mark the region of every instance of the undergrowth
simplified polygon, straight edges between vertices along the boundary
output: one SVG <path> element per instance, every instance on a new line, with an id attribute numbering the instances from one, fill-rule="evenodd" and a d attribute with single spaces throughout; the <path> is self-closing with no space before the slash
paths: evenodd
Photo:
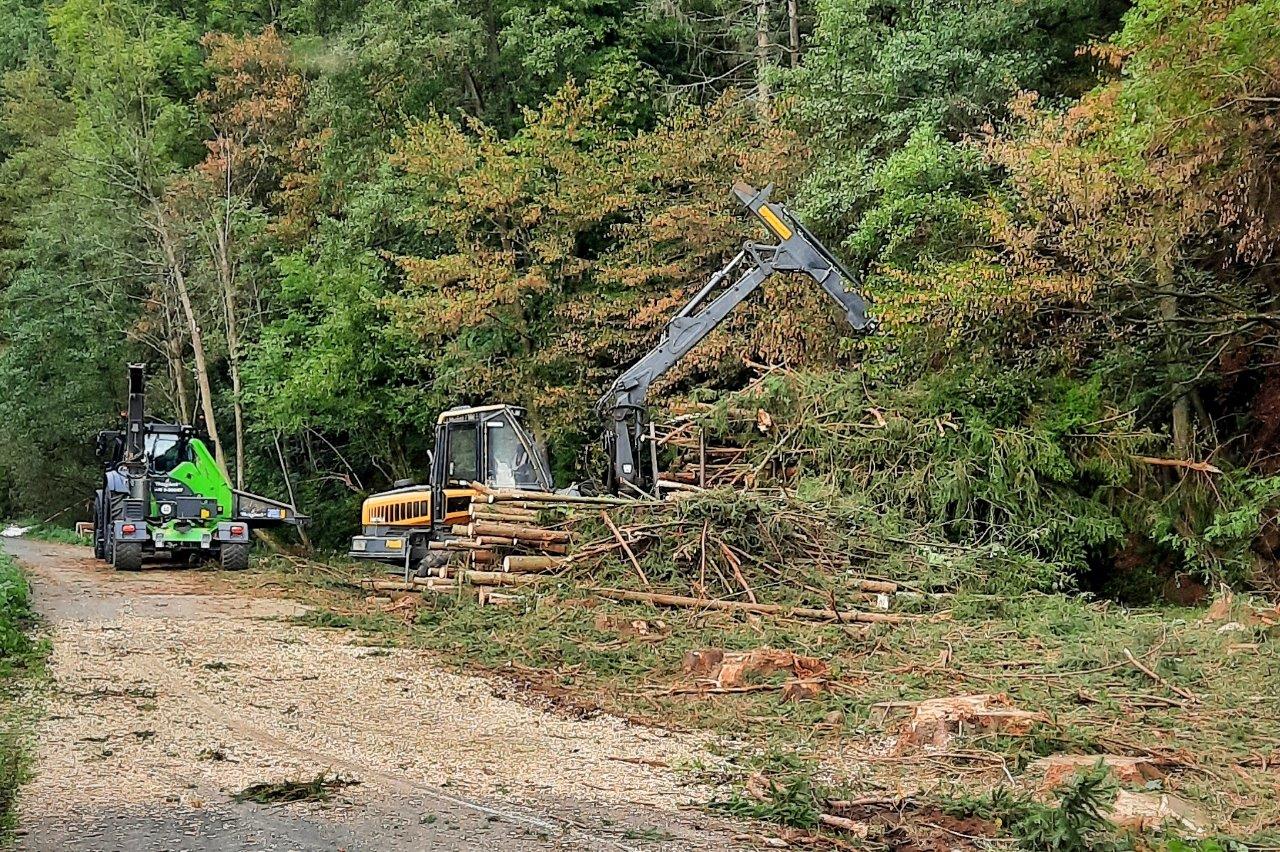
<path id="1" fill-rule="evenodd" d="M 46 523 L 30 518 L 9 523 L 15 526 L 27 528 L 24 537 L 38 540 L 75 545 L 92 545 L 91 537 L 77 534 L 74 529 L 50 523 Z"/>
<path id="2" fill-rule="evenodd" d="M 90 536 L 80 535 L 72 529 L 59 526 L 41 525 L 34 528 L 27 533 L 28 537 L 50 542 L 85 546 L 92 545 L 92 540 Z"/>
<path id="3" fill-rule="evenodd" d="M 819 816 L 834 792 L 815 782 L 815 763 L 792 752 L 769 750 L 763 754 L 749 757 L 743 769 L 751 783 L 737 783 L 726 793 L 711 800 L 709 808 L 737 817 L 763 821 L 795 828 L 810 829 L 819 826 Z"/>
<path id="4" fill-rule="evenodd" d="M 1280 842 L 1270 827 L 1280 823 L 1271 776 L 1256 760 L 1259 743 L 1280 742 L 1280 699 L 1269 688 L 1278 666 L 1272 628 L 1254 621 L 1262 602 L 1238 595 L 1222 617 L 1208 621 L 1200 609 L 1132 609 L 1062 593 L 1005 596 L 961 590 L 928 604 L 920 621 L 866 628 L 609 602 L 589 594 L 589 584 L 642 587 L 627 559 L 604 560 L 589 572 L 523 592 L 519 603 L 480 607 L 471 591 L 423 596 L 416 606 L 389 611 L 364 601 L 364 593 L 332 581 L 294 589 L 319 606 L 303 623 L 365 632 L 366 641 L 432 650 L 448 665 L 494 672 L 554 699 L 676 729 L 718 731 L 757 754 L 810 755 L 785 771 L 765 772 L 778 788 L 768 802 L 725 794 L 718 799 L 725 810 L 793 826 L 806 824 L 831 784 L 819 778 L 844 779 L 850 796 L 919 787 L 922 802 L 955 785 L 979 795 L 1013 779 L 1033 778 L 1035 760 L 1050 755 L 1134 754 L 1167 762 L 1178 795 L 1199 804 L 1239 834 Z M 889 762 L 865 762 L 904 722 L 903 711 L 876 709 L 899 702 L 975 693 L 1004 693 L 1016 707 L 1041 713 L 1044 720 L 1018 735 L 969 730 L 951 746 L 956 758 L 908 754 Z M 688 651 L 706 649 L 747 650 L 762 647 L 782 648 L 819 658 L 830 665 L 830 686 L 809 700 L 787 700 L 779 688 L 726 696 L 700 692 L 683 667 Z M 695 568 L 649 578 L 658 587 L 678 592 L 697 575 Z M 799 595 L 759 584 L 758 594 L 793 600 Z M 1162 679 L 1160 683 L 1127 660 L 1125 650 Z M 743 565 L 748 581 L 759 582 L 758 568 Z M 1186 701 L 1170 685 L 1189 691 L 1197 700 Z M 351 566 L 351 577 L 367 573 L 367 566 Z"/>
<path id="5" fill-rule="evenodd" d="M 33 637 L 35 617 L 31 608 L 30 591 L 26 578 L 9 556 L 0 553 L 0 726 L 0 844 L 4 843 L 16 826 L 15 802 L 18 790 L 26 777 L 30 728 L 29 709 L 21 700 L 33 680 L 42 674 L 47 644 Z"/>
<path id="6" fill-rule="evenodd" d="M 1054 802 L 1040 801 L 1023 791 L 999 787 L 980 796 L 968 798 L 943 798 L 943 810 L 952 815 L 963 817 L 976 816 L 1003 824 L 1024 849 L 1046 852 L 1118 852 L 1132 847 L 1106 818 L 1118 787 L 1105 768 L 1098 767 L 1074 777 L 1053 792 Z"/>
<path id="7" fill-rule="evenodd" d="M 1280 477 L 1259 475 L 1218 458 L 1216 472 L 1186 470 L 1160 463 L 1176 456 L 1162 430 L 1147 425 L 1100 371 L 1079 377 L 1039 364 L 1020 369 L 981 360 L 931 372 L 911 383 L 890 371 L 893 361 L 851 372 L 802 373 L 778 370 L 764 376 L 745 391 L 722 398 L 702 419 L 710 440 L 748 449 L 747 459 L 763 473 L 758 483 L 777 484 L 766 472 L 779 472 L 788 493 L 851 532 L 843 541 L 854 550 L 872 543 L 877 557 L 899 562 L 898 542 L 964 577 L 997 583 L 996 591 L 1071 589 L 1101 575 L 1100 589 L 1150 589 L 1154 584 L 1112 582 L 1116 570 L 1190 574 L 1209 585 L 1222 580 L 1235 585 L 1258 581 L 1255 542 L 1280 504 Z M 1144 548 L 1142 561 L 1124 558 L 1137 543 Z"/>

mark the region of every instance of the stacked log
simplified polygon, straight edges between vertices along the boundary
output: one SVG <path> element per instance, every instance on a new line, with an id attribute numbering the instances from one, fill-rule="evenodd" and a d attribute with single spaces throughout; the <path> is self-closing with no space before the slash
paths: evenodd
<path id="1" fill-rule="evenodd" d="M 554 515 L 559 510 L 593 499 L 511 489 L 494 489 L 479 483 L 470 483 L 476 492 L 469 509 L 467 523 L 453 525 L 450 539 L 432 543 L 433 550 L 459 552 L 465 568 L 473 570 L 477 568 L 505 573 L 530 574 L 556 571 L 566 563 L 572 535 Z"/>
<path id="2" fill-rule="evenodd" d="M 430 544 L 431 551 L 450 554 L 448 561 L 437 561 L 425 577 L 402 580 L 367 579 L 362 585 L 371 592 L 394 593 L 418 592 L 455 593 L 474 588 L 482 603 L 511 603 L 519 597 L 511 594 L 563 575 L 575 563 L 586 577 L 595 564 L 614 553 L 626 557 L 646 592 L 586 586 L 592 594 L 616 600 L 698 609 L 710 609 L 841 623 L 897 623 L 912 618 L 889 613 L 895 597 L 904 594 L 893 581 L 849 576 L 840 566 L 838 556 L 809 541 L 810 560 L 833 563 L 830 570 L 841 573 L 839 594 L 805 607 L 760 601 L 745 568 L 748 563 L 764 564 L 760 555 L 749 553 L 704 524 L 699 537 L 688 541 L 688 547 L 697 547 L 698 578 L 687 587 L 690 594 L 665 594 L 653 589 L 638 553 L 670 534 L 695 535 L 663 510 L 676 504 L 604 497 L 590 497 L 491 488 L 473 482 L 474 495 L 465 521 L 452 527 L 449 536 Z M 598 515 L 602 517 L 608 534 L 596 527 L 593 540 L 574 542 L 575 532 L 591 528 L 580 522 Z M 653 511 L 622 514 L 628 520 L 619 526 L 607 510 L 616 506 L 643 507 Z M 850 606 L 867 605 L 878 612 L 851 610 Z M 765 565 L 765 570 L 780 577 L 781 568 Z M 723 591 L 708 595 L 711 586 Z"/>
<path id="3" fill-rule="evenodd" d="M 675 450 L 674 459 L 670 467 L 659 474 L 659 485 L 662 490 L 671 491 L 699 490 L 721 487 L 750 488 L 767 481 L 776 482 L 789 480 L 794 473 L 794 466 L 784 457 L 768 458 L 764 464 L 754 461 L 750 448 L 713 442 L 699 421 L 706 411 L 700 411 L 679 415 L 654 431 L 658 446 Z M 772 426 L 770 417 L 762 410 L 755 412 L 731 412 L 737 417 L 756 422 L 759 427 Z"/>
<path id="4" fill-rule="evenodd" d="M 363 587 L 374 592 L 458 592 L 465 584 L 485 590 L 479 597 L 482 603 L 512 603 L 517 596 L 486 591 L 495 587 L 529 587 L 555 576 L 570 564 L 571 532 L 565 528 L 563 516 L 568 509 L 604 506 L 630 502 L 606 497 L 588 497 L 506 489 L 491 488 L 480 483 L 470 483 L 476 493 L 469 508 L 466 523 L 454 524 L 448 537 L 429 543 L 429 551 L 452 555 L 447 562 L 430 569 L 430 576 L 405 580 L 368 579 L 361 581 Z"/>

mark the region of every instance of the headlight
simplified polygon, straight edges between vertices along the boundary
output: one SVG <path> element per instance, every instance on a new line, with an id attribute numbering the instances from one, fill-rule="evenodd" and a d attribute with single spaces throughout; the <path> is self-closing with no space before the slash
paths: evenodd
<path id="1" fill-rule="evenodd" d="M 164 503 L 159 506 L 160 515 L 167 516 L 172 515 L 174 511 L 174 506 L 170 503 Z"/>
<path id="2" fill-rule="evenodd" d="M 352 551 L 366 551 L 367 542 L 363 539 L 355 539 L 352 543 Z"/>

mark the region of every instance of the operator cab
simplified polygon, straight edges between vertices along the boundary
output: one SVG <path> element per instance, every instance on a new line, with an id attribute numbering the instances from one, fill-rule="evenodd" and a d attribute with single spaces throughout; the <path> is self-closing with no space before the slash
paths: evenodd
<path id="1" fill-rule="evenodd" d="M 168 474 L 181 463 L 195 460 L 195 455 L 189 443 L 193 433 L 190 427 L 174 427 L 157 424 L 151 424 L 145 440 L 145 453 L 151 471 L 157 474 Z"/>
<path id="2" fill-rule="evenodd" d="M 436 427 L 435 450 L 431 459 L 430 482 L 426 485 L 405 485 L 369 497 L 362 506 L 362 534 L 353 538 L 349 556 L 379 560 L 407 568 L 420 564 L 429 554 L 428 542 L 450 537 L 453 525 L 468 523 L 471 500 L 480 492 L 471 483 L 481 483 L 487 487 L 540 491 L 552 491 L 552 480 L 544 453 L 525 424 L 523 408 L 499 404 L 450 409 L 439 416 Z"/>
<path id="3" fill-rule="evenodd" d="M 541 451 L 523 423 L 524 409 L 500 404 L 486 406 L 450 409 L 439 416 L 437 427 L 435 469 L 432 477 L 433 483 L 444 485 L 452 483 L 467 485 L 475 480 L 493 488 L 512 488 L 524 490 L 551 490 L 551 478 Z"/>
<path id="4" fill-rule="evenodd" d="M 166 474 L 183 462 L 193 461 L 195 456 L 190 443 L 195 431 L 191 426 L 163 423 L 146 423 L 144 435 L 144 457 L 151 473 Z M 96 454 L 109 468 L 123 461 L 125 445 L 125 432 L 120 430 L 104 430 L 98 433 L 96 444 Z"/>

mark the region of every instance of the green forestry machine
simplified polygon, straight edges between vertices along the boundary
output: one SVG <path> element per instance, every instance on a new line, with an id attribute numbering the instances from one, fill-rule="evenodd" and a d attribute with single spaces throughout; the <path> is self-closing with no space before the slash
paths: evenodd
<path id="1" fill-rule="evenodd" d="M 224 570 L 247 569 L 253 528 L 305 522 L 291 505 L 233 489 L 208 447 L 191 425 L 147 421 L 144 413 L 145 365 L 135 364 L 128 366 L 128 405 L 123 429 L 102 431 L 97 436 L 97 453 L 104 463 L 104 477 L 94 496 L 93 544 L 95 556 L 112 564 L 118 570 L 139 571 L 145 554 L 167 554 L 173 557 L 201 554 L 217 555 Z"/>

